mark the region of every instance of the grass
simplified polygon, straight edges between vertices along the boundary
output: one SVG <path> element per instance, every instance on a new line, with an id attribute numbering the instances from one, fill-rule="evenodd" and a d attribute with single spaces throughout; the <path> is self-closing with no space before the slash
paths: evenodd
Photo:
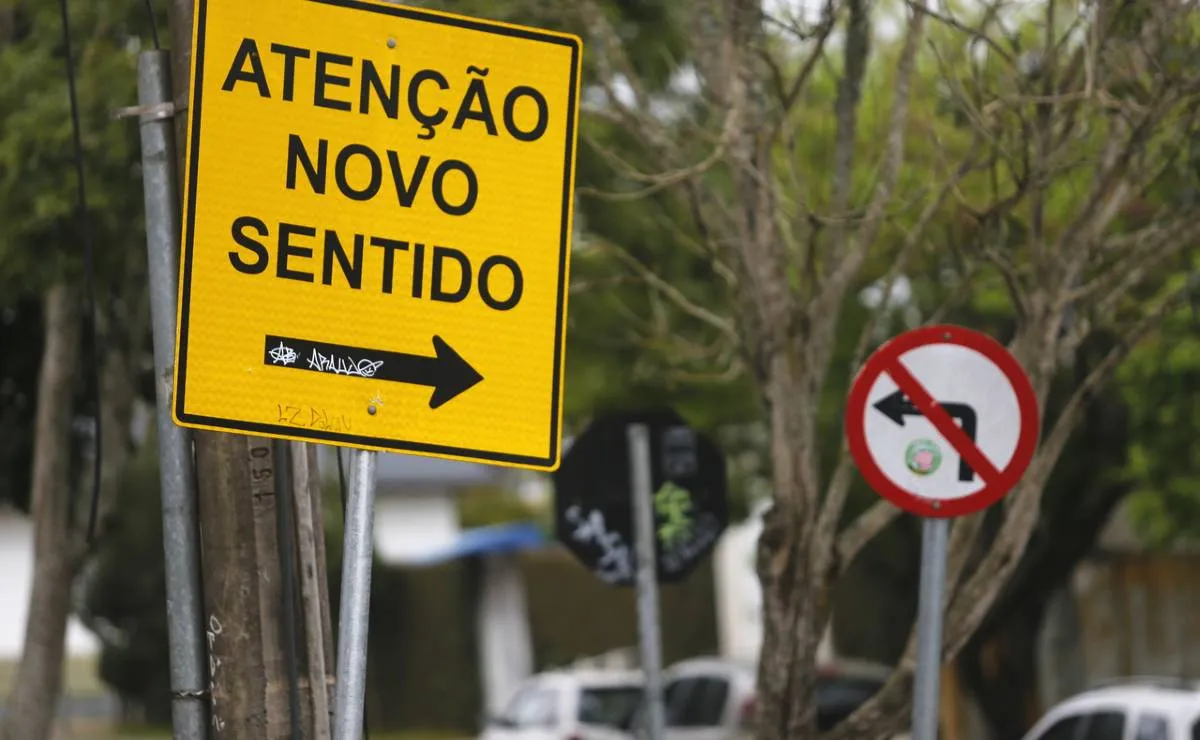
<path id="1" fill-rule="evenodd" d="M 103 730 L 96 734 L 78 734 L 63 738 L 60 740 L 171 740 L 171 734 L 169 730 L 163 729 L 129 729 L 116 731 L 109 730 L 106 734 Z M 382 733 L 372 732 L 370 736 L 371 740 L 465 740 L 451 735 L 413 732 L 389 733 Z"/>
<path id="2" fill-rule="evenodd" d="M 72 696 L 91 697 L 104 695 L 109 692 L 98 676 L 98 655 L 68 659 L 64 671 L 64 692 Z M 16 680 L 17 661 L 0 660 L 0 704 L 9 695 Z"/>
<path id="3" fill-rule="evenodd" d="M 15 681 L 16 665 L 15 661 L 0 661 L 0 697 L 7 697 L 10 693 L 13 685 Z"/>
<path id="4" fill-rule="evenodd" d="M 61 725 L 54 740 L 171 740 L 170 728 L 128 728 L 114 729 L 107 722 L 78 720 L 72 720 Z M 65 692 L 75 697 L 92 697 L 109 693 L 98 677 L 97 657 L 70 659 L 65 666 L 64 679 Z M 466 740 L 450 733 L 426 732 L 373 733 L 370 740 Z M 11 691 L 16 678 L 17 662 L 0 660 L 0 705 Z"/>

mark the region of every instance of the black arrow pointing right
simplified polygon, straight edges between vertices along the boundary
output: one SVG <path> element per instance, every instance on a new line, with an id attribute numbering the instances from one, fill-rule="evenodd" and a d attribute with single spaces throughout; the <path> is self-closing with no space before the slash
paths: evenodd
<path id="1" fill-rule="evenodd" d="M 434 335 L 432 339 L 435 355 L 429 356 L 371 349 L 285 337 L 266 335 L 263 363 L 273 366 L 338 375 L 371 378 L 394 382 L 427 386 L 434 388 L 429 403 L 430 409 L 437 409 L 483 380 L 482 376 L 439 336 Z"/>
<path id="2" fill-rule="evenodd" d="M 906 396 L 902 390 L 898 390 L 874 404 L 874 408 L 899 426 L 905 426 L 905 416 L 925 416 Z M 937 403 L 952 418 L 957 420 L 966 436 L 974 443 L 976 441 L 977 415 L 973 407 L 962 403 Z M 960 452 L 960 460 L 959 481 L 970 482 L 974 477 L 974 472 Z"/>

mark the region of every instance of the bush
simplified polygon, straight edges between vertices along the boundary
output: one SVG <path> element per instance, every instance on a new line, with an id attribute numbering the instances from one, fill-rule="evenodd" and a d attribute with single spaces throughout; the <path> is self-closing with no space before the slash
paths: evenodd
<path id="1" fill-rule="evenodd" d="M 100 678 L 121 697 L 126 714 L 148 724 L 170 723 L 170 675 L 165 606 L 166 594 L 162 528 L 162 515 L 156 445 L 148 443 L 141 449 L 124 474 L 114 512 L 84 582 L 82 602 L 78 610 L 81 620 L 101 638 Z"/>

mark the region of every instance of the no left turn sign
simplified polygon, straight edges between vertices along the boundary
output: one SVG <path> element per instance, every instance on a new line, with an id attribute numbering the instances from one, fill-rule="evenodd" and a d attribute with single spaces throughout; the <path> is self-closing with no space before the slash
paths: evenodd
<path id="1" fill-rule="evenodd" d="M 849 391 L 845 425 L 850 451 L 865 479 L 876 491 L 902 509 L 924 517 L 946 518 L 976 513 L 1001 499 L 1019 480 L 1029 466 L 1038 443 L 1039 427 L 1037 399 L 1027 375 L 1013 356 L 991 337 L 962 327 L 943 325 L 920 328 L 895 337 L 876 351 L 864 365 Z"/>

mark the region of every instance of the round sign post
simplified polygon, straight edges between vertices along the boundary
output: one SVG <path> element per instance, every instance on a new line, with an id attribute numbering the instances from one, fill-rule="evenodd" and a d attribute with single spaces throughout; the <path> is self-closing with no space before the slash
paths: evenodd
<path id="1" fill-rule="evenodd" d="M 936 740 L 938 729 L 939 687 L 943 613 L 949 519 L 979 512 L 1000 500 L 1016 485 L 1034 457 L 1039 435 L 1038 403 L 1033 387 L 1019 362 L 997 341 L 979 332 L 953 325 L 934 325 L 910 331 L 891 339 L 870 356 L 852 384 L 847 403 L 845 431 L 850 452 L 865 480 L 874 490 L 900 508 L 923 518 L 922 553 L 912 740 Z"/>

